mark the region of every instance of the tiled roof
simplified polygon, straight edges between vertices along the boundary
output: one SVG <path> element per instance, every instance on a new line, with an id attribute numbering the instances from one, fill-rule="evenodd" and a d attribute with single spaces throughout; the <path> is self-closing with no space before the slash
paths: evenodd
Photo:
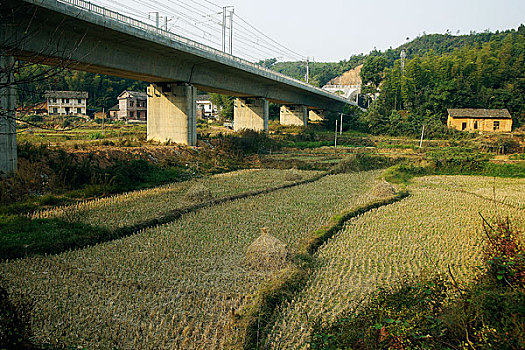
<path id="1" fill-rule="evenodd" d="M 126 92 L 128 94 L 130 98 L 137 99 L 147 99 L 147 94 L 146 92 L 138 91 L 131 91 L 125 90 L 118 96 L 119 100 Z"/>
<path id="2" fill-rule="evenodd" d="M 454 118 L 472 118 L 493 119 L 510 119 L 512 118 L 510 114 L 507 109 L 478 109 L 469 108 L 465 109 L 449 109 L 447 110 L 450 116 Z"/>
<path id="3" fill-rule="evenodd" d="M 44 96 L 47 98 L 88 98 L 88 92 L 82 91 L 53 91 L 47 90 L 49 91 L 46 91 Z"/>

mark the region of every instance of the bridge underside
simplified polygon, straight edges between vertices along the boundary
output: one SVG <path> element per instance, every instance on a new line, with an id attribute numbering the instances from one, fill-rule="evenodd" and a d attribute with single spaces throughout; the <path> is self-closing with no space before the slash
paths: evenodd
<path id="1" fill-rule="evenodd" d="M 348 103 L 313 88 L 295 83 L 290 80 L 236 61 L 232 58 L 213 54 L 202 48 L 173 40 L 167 37 L 130 26 L 124 23 L 52 0 L 4 0 L 2 4 L 0 43 L 3 56 L 13 56 L 26 61 L 144 81 L 151 83 L 148 105 L 152 105 L 151 123 L 148 127 L 149 138 L 164 141 L 169 140 L 193 145 L 197 143 L 194 134 L 194 118 L 186 105 L 193 95 L 178 100 L 172 90 L 179 90 L 176 86 L 185 86 L 184 92 L 195 88 L 204 91 L 221 93 L 241 98 L 252 98 L 261 101 L 300 106 L 311 109 L 340 110 Z M 268 130 L 263 113 L 262 130 Z M 175 117 L 176 122 L 161 119 Z M 167 92 L 160 87 L 174 87 Z M 153 98 L 151 91 L 161 95 Z M 173 128 L 184 128 L 174 133 Z M 186 118 L 186 122 L 181 122 L 181 118 Z M 256 129 L 261 128 L 258 123 Z"/>

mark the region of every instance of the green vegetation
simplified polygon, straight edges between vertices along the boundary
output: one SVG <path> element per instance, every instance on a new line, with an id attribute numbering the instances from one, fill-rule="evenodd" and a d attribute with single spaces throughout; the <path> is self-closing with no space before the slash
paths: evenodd
<path id="1" fill-rule="evenodd" d="M 437 175 L 479 175 L 491 177 L 518 178 L 525 178 L 525 164 L 521 163 L 496 163 L 490 160 L 490 156 L 485 153 L 477 152 L 472 149 L 456 147 L 451 147 L 431 151 L 426 154 L 424 160 L 419 162 L 420 164 L 414 164 L 414 162 L 402 161 L 386 170 L 384 176 L 387 181 L 400 184 L 407 184 L 414 176 Z"/>
<path id="2" fill-rule="evenodd" d="M 140 188 L 157 186 L 168 182 L 185 180 L 193 176 L 191 170 L 175 165 L 155 165 L 139 156 L 111 160 L 107 166 L 103 166 L 100 159 L 96 162 L 94 153 L 88 154 L 69 152 L 62 149 L 55 149 L 49 148 L 44 145 L 37 146 L 27 143 L 19 145 L 19 167 L 15 175 L 0 182 L 0 204 L 4 205 L 1 210 L 5 213 L 16 213 L 17 208 L 22 209 L 47 202 L 62 201 L 68 198 L 99 196 L 122 192 Z M 35 196 L 35 194 L 54 196 Z M 28 205 L 21 205 L 24 201 Z"/>
<path id="3" fill-rule="evenodd" d="M 525 72 L 524 64 L 525 56 L 525 26 L 521 26 L 517 31 L 511 31 L 504 34 L 490 36 L 490 40 L 480 45 L 465 46 L 443 54 L 431 51 L 421 56 L 416 56 L 407 60 L 403 72 L 400 60 L 395 61 L 394 65 L 383 70 L 385 60 L 380 65 L 376 61 L 382 59 L 373 57 L 369 58 L 362 71 L 363 80 L 377 87 L 380 80 L 381 93 L 363 120 L 371 132 L 378 134 L 403 135 L 417 136 L 425 124 L 428 137 L 452 137 L 457 133 L 449 130 L 445 127 L 446 108 L 507 108 L 513 116 L 517 127 L 525 123 L 525 85 L 523 79 Z"/>
<path id="4" fill-rule="evenodd" d="M 37 219 L 33 220 L 22 216 L 0 216 L 0 259 L 11 259 L 35 255 L 55 254 L 72 249 L 80 248 L 119 237 L 112 232 L 105 229 L 86 224 L 74 222 L 69 222 L 58 219 Z"/>

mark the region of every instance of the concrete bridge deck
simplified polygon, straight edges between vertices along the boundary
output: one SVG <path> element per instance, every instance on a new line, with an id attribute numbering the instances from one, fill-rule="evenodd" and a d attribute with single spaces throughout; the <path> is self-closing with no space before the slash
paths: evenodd
<path id="1" fill-rule="evenodd" d="M 281 121 L 305 125 L 308 119 L 308 109 L 318 114 L 320 110 L 341 110 L 345 105 L 354 103 L 347 99 L 233 56 L 183 37 L 83 0 L 3 0 L 0 4 L 0 41 L 1 55 L 6 57 L 13 56 L 23 60 L 60 66 L 97 73 L 145 81 L 152 83 L 148 91 L 148 138 L 163 141 L 169 140 L 194 145 L 196 141 L 195 89 L 226 94 L 240 98 L 235 105 L 235 124 L 258 130 L 267 130 L 268 101 L 288 106 L 281 109 Z"/>

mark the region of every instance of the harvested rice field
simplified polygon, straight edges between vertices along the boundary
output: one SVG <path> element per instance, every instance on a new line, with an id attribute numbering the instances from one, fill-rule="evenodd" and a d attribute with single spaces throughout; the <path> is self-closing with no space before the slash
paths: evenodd
<path id="1" fill-rule="evenodd" d="M 42 256 L 0 263 L 0 272 L 10 294 L 26 294 L 34 300 L 35 304 L 32 322 L 35 344 L 48 344 L 57 347 L 82 347 L 92 349 L 197 349 L 228 348 L 236 343 L 236 330 L 231 327 L 232 314 L 248 301 L 261 284 L 272 276 L 273 271 L 248 268 L 244 261 L 247 248 L 259 237 L 262 227 L 267 227 L 270 234 L 292 250 L 300 239 L 347 207 L 359 206 L 370 201 L 372 196 L 370 192 L 380 171 L 351 174 L 329 175 L 315 182 L 205 208 L 185 215 L 172 223 L 145 230 L 133 236 L 83 249 L 52 256 Z M 127 220 L 121 213 L 130 212 L 131 220 L 140 220 L 159 211 L 154 194 L 141 193 L 136 200 L 144 207 L 143 211 L 133 211 L 140 206 L 131 199 L 109 200 L 112 211 L 109 215 L 100 209 L 86 209 L 90 219 L 101 223 L 120 215 L 119 219 L 113 219 L 112 224 L 117 225 Z M 223 189 L 212 181 L 225 180 L 250 189 L 255 184 L 221 175 L 213 179 L 207 187 L 218 193 Z M 269 174 L 284 178 L 284 172 L 270 170 Z M 161 189 L 159 196 L 165 200 L 167 189 Z M 242 176 L 253 175 L 249 171 Z"/>
<path id="2" fill-rule="evenodd" d="M 320 249 L 316 255 L 315 270 L 303 291 L 279 310 L 277 318 L 264 341 L 266 347 L 274 349 L 308 349 L 310 331 L 315 323 L 330 324 L 342 315 L 357 312 L 368 296 L 379 288 L 394 289 L 401 280 L 422 275 L 447 274 L 449 266 L 457 281 L 465 281 L 481 262 L 482 222 L 480 213 L 485 217 L 510 216 L 516 225 L 525 225 L 525 211 L 502 205 L 466 192 L 486 195 L 492 188 L 493 179 L 479 177 L 457 176 L 435 176 L 415 179 L 410 189 L 411 196 L 397 203 L 370 211 L 357 218 L 350 220 L 338 234 Z M 525 198 L 522 181 L 497 179 L 497 192 L 501 199 L 512 198 L 513 203 L 521 203 Z"/>

